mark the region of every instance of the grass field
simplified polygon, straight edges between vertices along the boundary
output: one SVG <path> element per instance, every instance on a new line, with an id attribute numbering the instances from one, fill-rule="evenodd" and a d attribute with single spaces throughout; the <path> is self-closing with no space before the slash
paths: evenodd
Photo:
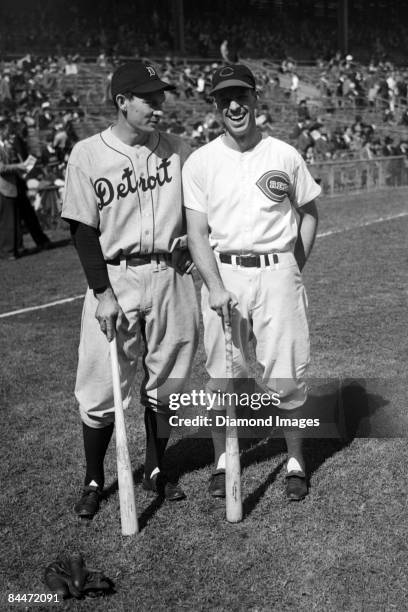
<path id="1" fill-rule="evenodd" d="M 347 436 L 307 440 L 311 493 L 302 503 L 289 504 L 284 497 L 284 452 L 280 438 L 263 439 L 242 452 L 244 519 L 238 526 L 225 523 L 223 504 L 207 497 L 207 486 L 211 468 L 210 440 L 194 438 L 189 431 L 172 439 L 168 453 L 170 464 L 179 466 L 188 500 L 171 505 L 152 498 L 140 488 L 145 443 L 137 400 L 127 416 L 127 420 L 141 533 L 133 539 L 121 537 L 113 442 L 109 450 L 106 465 L 108 491 L 100 512 L 92 522 L 80 522 L 71 510 L 81 488 L 84 465 L 80 424 L 73 395 L 82 300 L 0 318 L 2 441 L 0 447 L 1 471 L 0 610 L 40 609 L 118 611 L 179 610 L 294 611 L 301 610 L 390 611 L 408 610 L 407 471 L 408 464 L 406 390 L 408 352 L 407 317 L 408 268 L 407 264 L 408 190 L 321 201 L 319 236 L 304 275 L 309 299 L 315 407 L 321 415 L 341 397 Z M 69 245 L 0 264 L 0 314 L 83 294 L 86 285 L 73 247 Z M 116 584 L 117 593 L 107 598 L 42 605 L 8 604 L 8 593 L 44 593 L 43 570 L 61 551 L 81 551 L 89 565 L 103 570 Z M 193 382 L 201 386 L 205 380 L 203 350 L 201 344 L 193 369 Z"/>

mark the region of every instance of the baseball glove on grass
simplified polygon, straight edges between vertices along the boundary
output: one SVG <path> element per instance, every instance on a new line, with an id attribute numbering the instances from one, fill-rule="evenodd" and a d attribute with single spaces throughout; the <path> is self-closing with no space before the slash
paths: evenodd
<path id="1" fill-rule="evenodd" d="M 61 554 L 56 560 L 47 566 L 45 570 L 44 581 L 51 591 L 59 595 L 65 599 L 71 597 L 79 599 L 83 598 L 84 596 L 95 597 L 102 595 L 110 594 L 114 592 L 114 583 L 101 572 L 97 570 L 93 570 L 86 567 L 83 557 L 79 554 L 70 555 L 66 554 Z"/>

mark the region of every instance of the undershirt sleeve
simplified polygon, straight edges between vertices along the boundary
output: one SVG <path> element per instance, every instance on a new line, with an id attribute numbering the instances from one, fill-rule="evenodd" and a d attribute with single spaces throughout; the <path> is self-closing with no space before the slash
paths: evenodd
<path id="1" fill-rule="evenodd" d="M 98 230 L 95 228 L 80 222 L 69 220 L 71 235 L 87 280 L 89 288 L 93 290 L 103 290 L 110 286 L 106 263 L 104 259 L 99 240 Z"/>

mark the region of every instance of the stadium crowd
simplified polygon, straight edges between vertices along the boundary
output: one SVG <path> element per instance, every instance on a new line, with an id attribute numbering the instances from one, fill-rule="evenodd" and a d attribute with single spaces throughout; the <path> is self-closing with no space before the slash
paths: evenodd
<path id="1" fill-rule="evenodd" d="M 3 0 L 0 9 L 0 52 L 19 52 L 23 47 L 34 51 L 51 49 L 59 55 L 75 48 L 80 53 L 97 54 L 102 48 L 107 55 L 163 55 L 176 52 L 176 25 L 171 2 L 163 3 L 158 0 L 142 0 L 137 3 L 125 3 L 112 0 L 99 0 L 97 15 L 90 0 L 66 3 L 56 0 L 52 2 L 28 3 L 18 0 Z M 321 10 L 324 3 L 308 2 L 268 2 L 261 0 L 214 3 L 209 0 L 198 3 L 184 3 L 185 39 L 185 55 L 212 58 L 217 57 L 220 44 L 226 39 L 243 58 L 281 57 L 294 52 L 307 59 L 328 58 L 334 51 L 332 42 L 336 40 L 337 20 L 336 10 Z M 399 15 L 400 7 L 394 6 L 390 10 L 360 9 L 354 6 L 349 25 L 350 48 L 365 50 L 370 49 L 378 58 L 387 54 L 396 56 L 403 47 L 408 33 L 408 29 Z"/>
<path id="2" fill-rule="evenodd" d="M 257 119 L 258 125 L 265 133 L 282 137 L 282 128 L 286 130 L 284 137 L 296 146 L 309 164 L 336 159 L 370 159 L 376 156 L 408 155 L 408 139 L 402 130 L 408 126 L 407 90 L 408 72 L 397 68 L 389 61 L 370 62 L 367 66 L 357 62 L 352 55 L 342 56 L 338 52 L 327 60 L 320 59 L 308 71 L 287 56 L 280 63 L 258 62 L 255 69 L 261 98 Z M 30 152 L 36 156 L 36 163 L 25 176 L 28 195 L 38 215 L 46 221 L 48 212 L 59 208 L 66 162 L 72 147 L 79 138 L 78 131 L 88 110 L 80 90 L 76 91 L 76 79 L 85 65 L 79 55 L 53 56 L 42 58 L 28 54 L 16 60 L 0 63 L 0 126 L 4 126 L 0 143 L 8 149 L 10 158 L 20 164 Z M 184 62 L 167 56 L 161 63 L 163 77 L 177 85 L 176 91 L 169 95 L 169 112 L 163 116 L 161 129 L 189 138 L 194 147 L 210 141 L 221 132 L 221 125 L 213 109 L 209 94 L 210 76 L 214 66 L 237 59 L 226 38 L 220 46 L 218 62 Z M 109 80 L 112 70 L 119 60 L 101 53 L 95 60 L 107 80 L 100 100 L 102 116 L 111 117 L 113 110 L 109 98 Z M 312 87 L 313 97 L 303 96 L 302 84 Z M 68 77 L 72 89 L 60 89 Z M 394 136 L 392 129 L 401 132 Z"/>

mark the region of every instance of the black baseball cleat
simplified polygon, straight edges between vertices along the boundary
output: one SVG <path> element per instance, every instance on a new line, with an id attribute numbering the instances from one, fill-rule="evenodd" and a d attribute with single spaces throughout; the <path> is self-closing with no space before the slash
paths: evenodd
<path id="1" fill-rule="evenodd" d="M 83 490 L 82 495 L 79 501 L 75 504 L 74 509 L 75 513 L 82 518 L 92 519 L 99 509 L 100 504 L 101 492 L 99 488 L 94 486 L 85 486 Z"/>
<path id="2" fill-rule="evenodd" d="M 307 482 L 305 475 L 301 472 L 289 472 L 286 476 L 286 495 L 289 501 L 299 501 L 305 498 L 308 493 L 308 489 Z"/>
<path id="3" fill-rule="evenodd" d="M 179 501 L 185 499 L 186 495 L 180 485 L 169 481 L 167 477 L 161 473 L 157 473 L 151 478 L 144 478 L 142 485 L 144 490 L 154 493 L 160 497 L 164 498 L 169 501 Z"/>
<path id="4" fill-rule="evenodd" d="M 225 481 L 225 469 L 219 469 L 212 473 L 210 479 L 209 492 L 211 496 L 216 497 L 224 498 L 226 494 L 225 492 L 226 488 Z"/>

